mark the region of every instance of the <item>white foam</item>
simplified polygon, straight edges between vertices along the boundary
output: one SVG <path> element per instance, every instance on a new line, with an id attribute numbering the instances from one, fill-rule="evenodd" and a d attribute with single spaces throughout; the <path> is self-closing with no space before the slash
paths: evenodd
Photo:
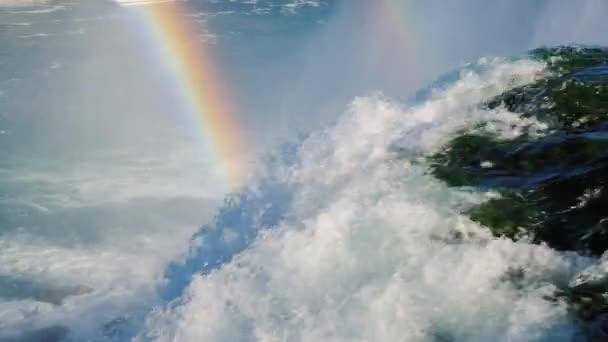
<path id="1" fill-rule="evenodd" d="M 274 172 L 291 195 L 292 201 L 279 226 L 271 230 L 262 230 L 254 242 L 231 261 L 208 273 L 196 272 L 182 296 L 152 312 L 147 319 L 146 328 L 136 339 L 142 341 L 381 341 L 570 341 L 578 330 L 570 320 L 564 303 L 546 300 L 557 286 L 564 286 L 590 260 L 571 254 L 557 252 L 545 246 L 492 238 L 490 232 L 459 214 L 460 209 L 482 199 L 478 195 L 449 189 L 427 174 L 426 166 L 415 161 L 417 153 L 428 153 L 446 141 L 455 130 L 489 118 L 505 124 L 494 127 L 500 132 L 518 117 L 503 110 L 489 112 L 479 108 L 479 102 L 511 87 L 533 81 L 543 70 L 543 65 L 529 61 L 509 63 L 499 60 L 482 61 L 484 72 L 464 72 L 461 80 L 422 105 L 407 108 L 378 96 L 357 99 L 336 124 L 307 138 L 299 148 L 296 162 Z M 199 246 L 205 242 L 197 239 L 190 257 L 194 264 L 205 265 L 215 260 L 195 260 L 204 256 Z M 392 152 L 395 145 L 412 151 L 412 158 L 403 159 Z M 516 285 L 508 280 L 511 274 L 522 271 L 523 276 Z M 274 203 L 259 203 L 260 215 Z M 462 239 L 453 241 L 454 231 L 461 232 Z"/>
<path id="2" fill-rule="evenodd" d="M 0 339 L 51 326 L 65 326 L 78 338 L 86 339 L 103 335 L 103 325 L 124 317 L 130 324 L 137 321 L 137 311 L 150 306 L 156 299 L 156 291 L 168 262 L 174 259 L 186 248 L 190 237 L 198 227 L 209 220 L 218 201 L 209 182 L 212 170 L 202 161 L 197 158 L 197 147 L 169 150 L 166 157 L 157 150 L 114 151 L 105 157 L 100 153 L 90 157 L 88 161 L 51 164 L 46 161 L 39 163 L 22 161 L 19 167 L 1 170 L 4 189 L 9 189 L 0 200 L 3 218 L 0 240 L 0 281 L 6 282 L 3 275 L 39 284 L 39 291 L 52 293 L 54 288 L 86 287 L 91 292 L 68 294 L 60 305 L 52 305 L 31 297 L 31 291 L 18 298 L 6 299 L 0 294 Z"/>

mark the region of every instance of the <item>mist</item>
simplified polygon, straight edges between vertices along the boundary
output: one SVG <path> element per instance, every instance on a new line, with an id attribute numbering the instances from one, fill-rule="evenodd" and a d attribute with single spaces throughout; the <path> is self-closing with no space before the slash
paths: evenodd
<path id="1" fill-rule="evenodd" d="M 281 221 L 292 190 L 306 207 L 292 214 L 296 238 L 301 226 L 331 218 L 327 229 L 354 236 L 370 227 L 385 226 L 384 232 L 360 235 L 354 243 L 373 242 L 367 247 L 345 250 L 344 256 L 372 260 L 366 255 L 403 239 L 415 250 L 422 245 L 412 238 L 422 229 L 445 229 L 456 222 L 444 202 L 446 193 L 414 162 L 415 173 L 385 165 L 385 153 L 395 136 L 412 131 L 426 132 L 428 123 L 446 127 L 429 133 L 438 142 L 455 124 L 469 121 L 469 109 L 480 101 L 475 92 L 484 80 L 497 86 L 496 94 L 511 85 L 509 75 L 524 75 L 529 82 L 541 66 L 536 63 L 494 63 L 498 71 L 508 68 L 511 72 L 468 79 L 469 99 L 454 91 L 425 111 L 410 107 L 418 91 L 446 73 L 484 57 L 521 55 L 540 45 L 572 44 L 608 44 L 608 3 L 602 0 L 495 0 L 308 0 L 189 0 L 183 17 L 197 30 L 192 44 L 202 44 L 225 87 L 226 98 L 236 110 L 233 114 L 247 136 L 227 136 L 225 142 L 240 138 L 249 149 L 239 162 L 245 168 L 264 167 L 265 156 L 287 141 L 298 141 L 304 162 L 289 188 L 279 184 L 261 188 L 260 203 L 245 190 L 242 205 L 229 202 L 223 210 L 215 211 L 226 194 L 220 162 L 233 162 L 213 155 L 205 129 L 185 102 L 181 80 L 167 70 L 176 57 L 162 50 L 165 42 L 154 34 L 153 24 L 134 7 L 124 8 L 109 0 L 0 0 L 0 203 L 0 301 L 4 284 L 15 283 L 25 289 L 4 295 L 12 298 L 48 301 L 42 311 L 29 302 L 11 304 L 0 317 L 18 317 L 3 325 L 19 333 L 57 323 L 78 329 L 96 331 L 99 324 L 120 325 L 125 312 L 146 312 L 155 300 L 157 287 L 168 275 L 181 291 L 191 280 L 166 271 L 168 264 L 181 259 L 214 216 L 231 228 L 216 235 L 230 243 L 211 246 L 229 258 L 212 260 L 213 268 L 250 245 L 260 221 Z M 277 260 L 304 261 L 317 253 L 304 247 L 333 246 L 326 234 L 316 234 L 321 240 L 298 238 L 294 247 L 270 236 L 270 250 L 262 240 L 248 255 L 265 268 Z M 400 246 L 385 261 L 380 252 L 379 267 L 397 260 L 421 260 L 438 255 L 432 248 L 413 255 Z M 448 260 L 484 261 L 485 251 L 474 246 Z M 413 147 L 425 148 L 418 133 L 407 136 Z M 514 244 L 504 246 L 516 256 L 530 248 Z M 346 279 L 367 279 L 369 270 L 362 268 Z M 438 291 L 449 298 L 452 290 L 439 281 Z M 67 291 L 65 299 L 71 306 L 61 306 L 65 289 L 90 289 L 95 291 Z M 41 296 L 46 286 L 62 300 Z M 269 275 L 292 275 L 278 264 L 278 274 L 269 268 Z M 444 261 L 434 267 L 438 275 L 446 273 Z M 417 293 L 430 287 L 422 282 L 412 287 Z M 257 210 L 280 213 L 274 216 L 257 216 Z M 343 284 L 330 280 L 327 289 L 339 289 Z M 435 217 L 428 227 L 416 223 Z M 319 258 L 319 271 L 325 268 L 326 258 Z M 242 295 L 259 295 L 243 287 Z M 271 250 L 272 260 L 265 260 L 264 251 Z M 475 308 L 467 302 L 454 308 Z M 412 221 L 405 231 L 399 223 Z M 395 190 L 385 184 L 403 184 Z M 193 265 L 207 260 L 192 258 Z M 482 322 L 486 315 L 468 322 Z M 370 214 L 360 222 L 361 212 Z M 205 318 L 210 325 L 220 322 Z"/>
<path id="2" fill-rule="evenodd" d="M 608 21 L 604 20 L 608 12 L 608 3 L 600 0 L 567 1 L 563 0 L 528 1 L 524 0 L 506 1 L 467 0 L 463 1 L 418 0 L 398 1 L 381 0 L 377 1 L 355 0 L 326 2 L 325 6 L 333 9 L 314 31 L 299 38 L 301 42 L 288 54 L 273 58 L 280 66 L 282 81 L 277 89 L 260 79 L 264 92 L 272 96 L 259 111 L 274 113 L 271 120 L 288 132 L 283 136 L 291 136 L 294 130 L 304 131 L 335 119 L 354 97 L 378 93 L 405 102 L 418 90 L 426 86 L 438 77 L 464 64 L 476 61 L 482 57 L 506 57 L 524 54 L 531 49 L 544 45 L 581 44 L 601 45 L 608 44 Z M 255 111 L 255 106 L 245 106 Z"/>
<path id="3" fill-rule="evenodd" d="M 446 72 L 485 56 L 514 56 L 541 45 L 573 44 L 608 44 L 607 2 L 600 0 L 485 1 L 393 0 L 327 0 L 300 4 L 279 16 L 251 16 L 250 12 L 277 1 L 261 1 L 257 4 L 199 1 L 190 3 L 194 13 L 223 13 L 234 11 L 233 15 L 211 15 L 203 17 L 200 33 L 212 38 L 207 44 L 217 60 L 217 66 L 238 109 L 236 115 L 247 132 L 252 152 L 266 151 L 300 133 L 305 133 L 335 120 L 355 97 L 378 93 L 405 102 L 418 90 Z M 5 61 L 0 67 L 17 80 L 3 80 L 0 100 L 8 118 L 3 121 L 14 138 L 4 138 L 9 149 L 37 155 L 61 154 L 84 155 L 96 147 L 115 150 L 128 146 L 159 150 L 175 141 L 191 141 L 199 134 L 180 107 L 176 92 L 156 52 L 157 48 L 133 13 L 101 1 L 77 5 L 76 10 L 56 12 L 53 22 L 42 14 L 13 14 L 9 21 L 33 21 L 38 30 L 19 35 L 49 34 L 46 38 L 16 39 L 8 46 Z M 34 39 L 40 45 L 25 56 L 13 55 L 12 51 L 29 49 Z M 29 140 L 16 139 L 17 135 L 29 135 Z M 27 1 L 18 3 L 32 5 L 40 2 Z"/>
<path id="4" fill-rule="evenodd" d="M 522 54 L 530 49 L 545 45 L 578 44 L 599 45 L 608 44 L 608 3 L 600 0 L 586 0 L 578 1 L 554 0 L 528 1 L 524 0 L 504 1 L 467 0 L 461 1 L 419 0 L 393 1 L 386 0 L 374 1 L 356 0 L 341 3 L 340 10 L 331 18 L 325 30 L 303 54 L 309 56 L 307 60 L 308 73 L 300 86 L 312 91 L 314 95 L 339 92 L 348 97 L 374 91 L 379 91 L 398 98 L 408 95 L 440 75 L 460 65 L 472 62 L 484 56 L 510 56 Z"/>

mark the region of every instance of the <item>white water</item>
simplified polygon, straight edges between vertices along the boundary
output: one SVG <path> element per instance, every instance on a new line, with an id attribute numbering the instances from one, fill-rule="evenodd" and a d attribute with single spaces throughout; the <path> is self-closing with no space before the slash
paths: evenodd
<path id="1" fill-rule="evenodd" d="M 209 186 L 208 174 L 204 173 L 204 164 L 197 166 L 195 153 L 186 149 L 180 154 L 176 151 L 162 159 L 150 158 L 142 153 L 110 156 L 112 163 L 101 160 L 52 168 L 31 164 L 15 169 L 3 170 L 3 184 L 8 192 L 0 199 L 3 233 L 0 239 L 0 339 L 53 326 L 69 327 L 76 341 L 102 337 L 108 329 L 102 326 L 119 318 L 137 321 L 138 310 L 145 310 L 156 298 L 156 286 L 161 281 L 165 265 L 186 248 L 188 240 L 197 227 L 211 219 L 214 209 L 219 202 Z"/>
<path id="2" fill-rule="evenodd" d="M 510 63 L 492 60 L 481 62 L 479 73 L 464 72 L 458 82 L 418 106 L 406 107 L 379 96 L 356 99 L 336 124 L 305 139 L 297 150 L 294 162 L 272 170 L 271 181 L 279 183 L 283 193 L 278 200 L 269 196 L 277 187 L 264 183 L 233 205 L 237 209 L 220 214 L 217 226 L 204 228 L 221 232 L 217 234 L 200 233 L 181 271 L 192 275 L 192 281 L 185 283 L 184 292 L 166 306 L 159 306 L 148 317 L 144 331 L 139 334 L 137 340 L 172 341 L 570 341 L 578 331 L 568 317 L 565 304 L 545 300 L 558 285 L 563 286 L 589 261 L 576 255 L 556 252 L 544 246 L 492 238 L 488 231 L 459 214 L 463 208 L 482 199 L 485 195 L 448 189 L 426 173 L 426 166 L 416 157 L 433 150 L 459 128 L 470 126 L 484 117 L 514 124 L 516 116 L 504 111 L 487 112 L 478 108 L 480 101 L 513 86 L 531 81 L 542 72 L 542 65 L 528 61 Z M 216 268 L 209 268 L 212 245 L 229 245 L 241 235 L 256 231 L 258 236 L 243 252 Z M 240 214 L 261 218 L 269 210 L 273 219 L 261 223 L 256 219 L 242 221 L 242 226 L 233 226 L 229 217 Z M 520 288 L 505 280 L 509 272 L 523 269 L 525 276 Z M 411 157 L 400 160 L 394 152 L 396 146 L 411 152 Z M 459 231 L 466 237 L 459 241 L 449 238 Z M 289 206 L 276 210 L 288 198 Z M 179 264 L 171 274 L 180 273 Z"/>
<path id="3" fill-rule="evenodd" d="M 399 28 L 372 25 L 385 19 L 380 15 L 367 25 L 377 30 L 353 37 L 352 29 L 367 12 L 354 8 L 340 20 L 311 16 L 309 26 L 327 29 L 325 40 L 303 34 L 294 39 L 300 11 L 325 8 L 322 1 L 252 1 L 227 1 L 246 13 L 219 32 L 204 31 L 220 45 L 233 38 L 238 49 L 225 55 L 253 79 L 235 77 L 245 104 L 260 107 L 243 113 L 243 123 L 259 135 L 253 145 L 275 134 L 294 137 L 294 128 L 284 129 L 278 120 L 306 131 L 320 121 L 339 117 L 337 122 L 313 133 L 266 164 L 252 184 L 217 213 L 216 223 L 197 229 L 214 216 L 219 191 L 214 170 L 195 144 L 181 145 L 184 125 L 162 87 L 143 87 L 158 79 L 154 63 L 144 63 L 149 47 L 131 44 L 138 24 L 123 8 L 97 8 L 93 2 L 0 0 L 0 7 L 10 8 L 0 19 L 10 18 L 11 24 L 0 23 L 12 44 L 23 50 L 9 51 L 0 83 L 0 137 L 14 144 L 17 162 L 1 168 L 0 230 L 0 337 L 28 337 L 32 330 L 66 326 L 68 341 L 286 341 L 553 341 L 568 340 L 579 331 L 568 316 L 564 305 L 544 299 L 557 287 L 573 282 L 580 270 L 595 273 L 591 260 L 536 245 L 491 238 L 488 231 L 459 214 L 466 207 L 493 195 L 449 189 L 428 175 L 422 156 L 441 145 L 458 129 L 490 117 L 501 134 L 517 134 L 518 116 L 504 111 L 488 112 L 478 109 L 479 102 L 510 87 L 532 81 L 542 70 L 542 64 L 485 59 L 421 104 L 409 105 L 381 95 L 358 97 L 341 116 L 335 104 L 371 88 L 401 96 L 442 70 L 435 64 L 420 60 L 416 47 L 386 49 L 395 41 L 377 42 L 374 38 Z M 477 28 L 496 15 L 468 11 L 486 8 L 471 0 L 456 13 L 445 11 L 440 21 L 424 23 L 430 46 L 450 53 L 440 54 L 441 68 L 488 53 L 508 54 L 523 49 L 531 38 L 535 45 L 561 37 L 561 29 L 572 33 L 568 39 L 590 41 L 583 24 L 575 33 L 559 23 L 560 34 L 539 30 L 534 35 L 512 33 L 512 41 Z M 599 1 L 584 10 L 597 32 L 604 32 Z M 425 1 L 419 17 L 437 16 L 435 5 Z M 510 272 L 526 272 L 518 287 L 505 280 Z M 238 34 L 250 25 L 254 33 L 251 47 L 243 45 L 250 37 Z M 478 20 L 475 25 L 461 27 L 462 18 Z M 28 158 L 30 149 L 50 159 Z M 279 19 L 264 17 L 278 7 Z M 457 242 L 454 232 L 465 232 L 466 239 Z M 131 70 L 133 78 L 123 80 L 123 70 Z M 307 38 L 310 51 L 298 50 Z M 361 55 L 361 51 L 375 50 L 374 56 Z M 278 51 L 287 61 L 273 60 Z M 495 9 L 506 22 L 511 17 Z M 52 160 L 65 153 L 67 161 Z M 514 4 L 508 13 L 521 13 Z M 259 14 L 259 21 L 244 20 Z M 558 4 L 562 15 L 569 10 Z"/>
<path id="4" fill-rule="evenodd" d="M 429 175 L 423 157 L 447 141 L 458 130 L 490 118 L 499 134 L 517 134 L 518 116 L 503 110 L 487 111 L 479 108 L 479 103 L 511 87 L 531 82 L 543 74 L 543 64 L 526 60 L 484 59 L 462 71 L 458 81 L 435 88 L 430 97 L 417 105 L 405 105 L 379 95 L 357 98 L 333 125 L 313 133 L 274 159 L 270 158 L 248 188 L 228 201 L 216 216 L 215 223 L 203 227 L 186 246 L 195 226 L 208 218 L 215 203 L 201 195 L 208 186 L 196 171 L 173 167 L 192 157 L 186 149 L 182 154 L 173 153 L 174 162 L 126 154 L 122 163 L 88 163 L 70 173 L 60 169 L 53 173 L 9 172 L 16 187 L 44 186 L 3 205 L 27 209 L 28 222 L 39 221 L 40 228 L 15 231 L 0 238 L 0 274 L 35 280 L 32 298 L 4 299 L 1 306 L 2 338 L 49 327 L 67 327 L 69 341 L 121 341 L 133 338 L 138 341 L 570 341 L 581 331 L 568 315 L 566 304 L 547 300 L 556 288 L 565 286 L 594 261 L 571 253 L 559 253 L 544 246 L 493 238 L 489 232 L 459 213 L 467 207 L 492 195 L 448 188 Z M 509 273 L 523 271 L 525 276 L 516 284 L 508 281 Z M 60 297 L 66 287 L 69 296 Z"/>

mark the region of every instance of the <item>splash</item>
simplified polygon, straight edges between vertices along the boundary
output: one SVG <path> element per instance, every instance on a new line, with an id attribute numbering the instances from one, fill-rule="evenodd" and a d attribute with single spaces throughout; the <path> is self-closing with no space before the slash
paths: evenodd
<path id="1" fill-rule="evenodd" d="M 560 253 L 545 246 L 494 238 L 487 229 L 460 215 L 460 209 L 483 201 L 487 194 L 451 190 L 430 176 L 421 156 L 432 152 L 459 129 L 490 118 L 496 122 L 496 130 L 506 133 L 519 121 L 518 116 L 503 109 L 488 111 L 477 105 L 511 87 L 532 82 L 544 71 L 542 63 L 523 61 L 485 60 L 462 72 L 458 81 L 434 93 L 426 102 L 407 108 L 380 96 L 356 99 L 337 123 L 304 139 L 286 163 L 274 168 L 263 180 L 220 211 L 215 225 L 204 227 L 194 240 L 187 261 L 174 264 L 169 273 L 169 283 L 181 289 L 167 306 L 157 308 L 148 316 L 146 328 L 136 340 L 153 341 L 295 341 L 491 341 L 568 341 L 577 335 L 577 328 L 569 318 L 565 303 L 547 299 L 557 286 L 564 285 L 589 262 L 576 254 Z"/>

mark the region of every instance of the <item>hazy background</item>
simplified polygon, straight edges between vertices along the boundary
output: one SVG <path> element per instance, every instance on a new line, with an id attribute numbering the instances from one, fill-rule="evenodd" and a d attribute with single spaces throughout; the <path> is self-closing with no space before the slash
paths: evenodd
<path id="1" fill-rule="evenodd" d="M 491 1 L 475 0 L 453 1 L 380 0 L 322 1 L 295 2 L 259 0 L 256 5 L 245 1 L 190 1 L 193 12 L 207 13 L 200 17 L 201 33 L 218 60 L 218 66 L 239 109 L 240 122 L 246 127 L 253 146 L 265 146 L 276 138 L 293 137 L 293 131 L 306 131 L 336 117 L 354 96 L 382 92 L 391 97 L 405 99 L 438 76 L 460 65 L 484 56 L 511 56 L 544 44 L 608 44 L 607 2 L 600 0 Z M 158 42 L 151 40 L 142 23 L 129 12 L 106 1 L 75 2 L 0 1 L 7 9 L 0 11 L 0 92 L 0 123 L 6 132 L 0 139 L 4 145 L 22 152 L 86 154 L 93 146 L 129 145 L 133 140 L 164 143 L 178 136 L 201 134 L 184 127 L 191 124 L 176 109 L 160 66 L 163 62 L 153 53 Z M 26 8 L 33 3 L 46 3 L 33 12 Z M 23 7 L 8 10 L 18 2 Z"/>

